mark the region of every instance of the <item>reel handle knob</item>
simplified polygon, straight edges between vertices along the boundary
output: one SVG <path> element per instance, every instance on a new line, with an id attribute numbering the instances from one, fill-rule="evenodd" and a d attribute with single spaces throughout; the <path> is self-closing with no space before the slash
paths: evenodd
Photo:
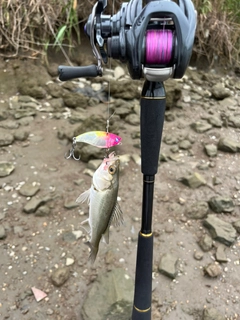
<path id="1" fill-rule="evenodd" d="M 59 78 L 61 81 L 65 81 L 70 80 L 75 78 L 86 77 L 92 77 L 101 76 L 102 74 L 101 69 L 99 69 L 97 65 L 92 65 L 80 67 L 62 66 L 62 65 L 58 67 Z"/>

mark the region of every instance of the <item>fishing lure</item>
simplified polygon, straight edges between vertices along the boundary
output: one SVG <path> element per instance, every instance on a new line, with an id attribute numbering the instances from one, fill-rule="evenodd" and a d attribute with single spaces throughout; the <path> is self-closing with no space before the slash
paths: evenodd
<path id="1" fill-rule="evenodd" d="M 95 146 L 99 148 L 103 148 L 108 149 L 114 146 L 119 145 L 122 139 L 121 137 L 115 134 L 109 132 L 101 131 L 92 131 L 81 134 L 75 137 L 73 137 L 72 149 L 70 151 L 68 157 L 66 154 L 65 157 L 67 159 L 73 157 L 74 160 L 78 160 L 81 158 L 76 158 L 74 154 L 74 152 L 77 142 L 81 142 L 89 144 Z"/>
<path id="2" fill-rule="evenodd" d="M 87 143 L 91 145 L 95 146 L 99 148 L 104 148 L 108 149 L 109 148 L 120 144 L 121 140 L 122 140 L 120 136 L 118 136 L 115 134 L 103 131 L 90 131 L 77 136 L 75 139 L 76 142 L 82 142 Z"/>

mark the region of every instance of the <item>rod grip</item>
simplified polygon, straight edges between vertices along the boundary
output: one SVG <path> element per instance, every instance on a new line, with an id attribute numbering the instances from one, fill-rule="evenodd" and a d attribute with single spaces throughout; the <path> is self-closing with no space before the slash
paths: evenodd
<path id="1" fill-rule="evenodd" d="M 162 133 L 164 122 L 165 109 L 166 103 L 165 92 L 164 87 L 162 83 L 155 83 L 147 81 L 144 86 L 140 104 L 141 106 L 141 144 L 142 174 L 152 176 L 156 174 L 158 170 L 159 155 L 161 142 Z"/>
<path id="2" fill-rule="evenodd" d="M 60 65 L 58 68 L 59 78 L 61 81 L 65 81 L 70 80 L 75 78 L 86 77 L 95 77 L 99 75 L 98 69 L 96 65 L 92 65 L 80 67 L 73 66 L 75 67 L 68 66 L 64 66 Z"/>
<path id="3" fill-rule="evenodd" d="M 132 320 L 151 320 L 151 308 L 152 286 L 152 278 L 153 244 L 153 233 L 148 234 L 144 234 L 140 232 L 138 238 L 137 260 L 136 265 L 135 287 L 134 300 L 134 304 L 132 314 Z"/>

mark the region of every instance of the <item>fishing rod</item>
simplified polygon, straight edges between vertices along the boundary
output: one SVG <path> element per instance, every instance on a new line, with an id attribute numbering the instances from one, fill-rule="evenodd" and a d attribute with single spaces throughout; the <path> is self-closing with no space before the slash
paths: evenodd
<path id="1" fill-rule="evenodd" d="M 169 78 L 182 78 L 190 61 L 194 41 L 196 26 L 196 12 L 191 0 L 162 0 L 152 1 L 146 0 L 144 7 L 142 1 L 134 0 L 123 2 L 119 11 L 112 16 L 103 14 L 107 4 L 107 0 L 98 0 L 93 9 L 84 28 L 85 32 L 89 37 L 93 52 L 97 60 L 97 65 L 84 66 L 78 67 L 59 66 L 59 79 L 63 81 L 81 77 L 91 77 L 102 76 L 103 71 L 102 62 L 107 63 L 108 57 L 119 60 L 127 65 L 129 73 L 132 79 L 138 79 L 145 78 L 140 101 L 141 112 L 140 117 L 141 149 L 141 171 L 143 175 L 142 211 L 141 229 L 138 236 L 138 243 L 136 264 L 135 287 L 132 315 L 131 320 L 151 320 L 152 280 L 153 248 L 152 214 L 153 210 L 154 180 L 158 171 L 159 157 L 166 102 L 164 83 Z"/>

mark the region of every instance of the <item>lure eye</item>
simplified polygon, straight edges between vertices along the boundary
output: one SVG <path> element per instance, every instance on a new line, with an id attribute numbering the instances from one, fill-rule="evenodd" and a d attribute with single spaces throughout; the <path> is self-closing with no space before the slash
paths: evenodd
<path id="1" fill-rule="evenodd" d="M 108 171 L 112 176 L 116 171 L 116 167 L 112 165 L 112 166 L 109 167 Z"/>

